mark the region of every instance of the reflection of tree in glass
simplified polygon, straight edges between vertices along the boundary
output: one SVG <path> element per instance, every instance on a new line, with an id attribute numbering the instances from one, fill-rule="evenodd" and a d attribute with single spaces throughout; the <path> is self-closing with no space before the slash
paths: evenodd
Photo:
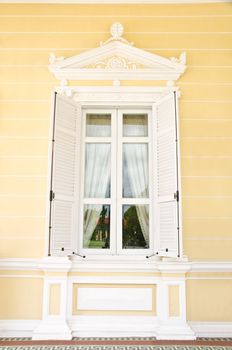
<path id="1" fill-rule="evenodd" d="M 123 208 L 129 208 L 124 212 L 123 221 L 123 248 L 134 248 L 145 247 L 147 243 L 146 242 L 143 235 L 139 221 L 137 213 L 136 206 L 126 206 Z"/>
<path id="2" fill-rule="evenodd" d="M 110 243 L 109 228 L 110 223 L 109 216 L 108 214 L 107 216 L 107 207 L 103 205 L 102 210 L 97 221 L 97 223 L 92 235 L 90 245 L 90 247 L 95 248 L 109 248 Z"/>

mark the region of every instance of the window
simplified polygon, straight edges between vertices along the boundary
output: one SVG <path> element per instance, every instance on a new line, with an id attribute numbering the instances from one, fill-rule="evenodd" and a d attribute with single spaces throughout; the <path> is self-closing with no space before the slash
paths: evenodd
<path id="1" fill-rule="evenodd" d="M 150 131 L 150 120 L 151 110 L 145 109 L 129 109 L 99 110 L 87 109 L 82 112 L 83 125 L 82 148 L 82 190 L 80 198 L 81 206 L 81 212 L 79 236 L 79 246 L 85 255 L 93 253 L 116 254 L 130 253 L 143 254 L 142 250 L 149 250 L 151 245 L 150 228 L 150 216 L 152 186 L 150 154 L 152 154 Z"/>
<path id="2" fill-rule="evenodd" d="M 175 92 L 171 92 L 155 103 L 145 107 L 141 106 L 135 108 L 123 107 L 106 108 L 102 105 L 98 108 L 87 107 L 83 108 L 79 103 L 55 93 L 54 123 L 53 127 L 51 161 L 51 181 L 49 227 L 49 254 L 56 255 L 68 255 L 74 252 L 81 255 L 141 255 L 145 256 L 155 254 L 167 256 L 180 256 L 180 239 L 179 232 L 180 228 L 179 209 L 178 172 L 179 166 L 178 161 L 177 104 Z"/>

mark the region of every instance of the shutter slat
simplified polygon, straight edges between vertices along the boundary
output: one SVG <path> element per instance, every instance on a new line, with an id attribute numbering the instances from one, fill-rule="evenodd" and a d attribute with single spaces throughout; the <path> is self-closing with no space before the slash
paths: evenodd
<path id="1" fill-rule="evenodd" d="M 176 101 L 175 93 L 172 92 L 153 106 L 156 129 L 156 134 L 155 138 L 156 146 L 156 177 L 155 181 L 156 185 L 157 200 L 158 222 L 158 234 L 157 251 L 160 256 L 167 256 L 176 257 L 180 255 L 179 238 L 179 212 L 178 208 L 179 204 L 174 195 L 178 189 L 178 176 L 177 147 L 176 142 L 177 138 L 176 121 Z"/>
<path id="2" fill-rule="evenodd" d="M 74 221 L 75 223 L 76 202 L 76 183 L 78 183 L 78 175 L 77 170 L 79 159 L 78 154 L 80 154 L 80 125 L 81 121 L 80 110 L 75 102 L 58 94 L 56 96 L 54 131 L 54 149 L 53 156 L 52 183 L 52 190 L 54 193 L 54 198 L 51 204 L 51 240 L 50 244 L 51 250 L 51 255 L 58 256 L 65 256 L 71 254 L 74 250 L 75 232 Z"/>

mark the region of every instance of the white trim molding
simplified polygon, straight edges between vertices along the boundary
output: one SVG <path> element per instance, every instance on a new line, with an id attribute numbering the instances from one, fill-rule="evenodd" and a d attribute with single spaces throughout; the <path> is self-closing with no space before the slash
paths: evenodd
<path id="1" fill-rule="evenodd" d="M 35 328 L 39 325 L 40 321 L 41 320 L 21 320 L 7 319 L 4 319 L 0 320 L 0 338 L 10 337 L 8 338 L 17 337 L 17 338 L 24 337 L 32 337 Z"/>
<path id="2" fill-rule="evenodd" d="M 76 316 L 76 318 L 68 321 L 68 325 L 72 331 L 72 336 L 86 337 L 91 332 L 92 336 L 101 337 L 124 337 L 128 336 L 143 337 L 153 337 L 157 335 L 158 326 L 157 317 L 153 316 L 123 316 Z M 40 320 L 12 320 L 4 319 L 0 321 L 0 338 L 9 337 L 9 338 L 16 337 L 32 337 L 35 329 L 39 326 Z M 196 322 L 188 322 L 188 324 L 195 334 L 195 337 L 215 337 L 226 338 L 231 337 L 232 331 L 232 322 Z"/>
<path id="3" fill-rule="evenodd" d="M 100 260 L 93 256 L 85 259 L 76 257 L 75 258 L 53 257 L 49 257 L 40 259 L 10 258 L 0 259 L 0 271 L 45 271 L 60 272 L 64 271 L 75 272 L 158 272 L 169 273 L 203 272 L 207 273 L 212 272 L 232 272 L 232 261 L 186 261 L 179 259 L 166 258 L 165 261 L 161 261 L 159 258 L 153 257 L 149 259 L 145 259 L 140 257 L 121 257 L 117 256 L 113 257 L 102 256 Z"/>
<path id="4" fill-rule="evenodd" d="M 115 85 L 120 84 L 120 80 L 126 80 L 145 81 L 154 80 L 170 82 L 176 81 L 184 72 L 186 68 L 186 53 L 181 53 L 179 58 L 172 57 L 168 59 L 133 46 L 133 42 L 132 44 L 122 37 L 124 29 L 121 23 L 116 22 L 112 24 L 110 31 L 112 36 L 98 47 L 69 58 L 59 57 L 57 58 L 54 53 L 50 53 L 50 62 L 49 69 L 60 82 L 62 86 L 67 85 L 69 80 L 100 80 L 98 81 L 113 80 Z"/>
<path id="5" fill-rule="evenodd" d="M 230 337 L 231 339 L 232 333 L 232 322 L 202 322 L 194 321 L 196 322 L 191 321 L 193 322 L 188 322 L 188 323 L 195 333 L 197 337 L 220 337 L 225 338 Z"/>

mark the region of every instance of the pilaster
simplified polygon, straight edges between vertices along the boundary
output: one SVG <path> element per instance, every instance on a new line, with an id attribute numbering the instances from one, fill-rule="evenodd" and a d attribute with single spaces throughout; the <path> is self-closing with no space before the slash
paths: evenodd
<path id="1" fill-rule="evenodd" d="M 157 339 L 184 340 L 193 340 L 197 338 L 195 334 L 188 324 L 186 320 L 186 272 L 190 269 L 190 265 L 186 264 L 181 266 L 181 271 L 173 269 L 167 269 L 168 266 L 160 264 L 159 269 L 161 273 L 160 281 L 157 285 L 157 316 L 158 326 L 156 335 Z"/>
<path id="2" fill-rule="evenodd" d="M 43 260 L 40 267 L 44 272 L 43 306 L 42 320 L 38 326 L 34 331 L 33 336 L 33 340 L 54 339 L 61 339 L 70 340 L 72 337 L 72 333 L 67 323 L 67 298 L 68 276 L 68 272 L 71 267 L 71 263 L 68 258 L 59 257 L 53 258 L 50 257 Z"/>

